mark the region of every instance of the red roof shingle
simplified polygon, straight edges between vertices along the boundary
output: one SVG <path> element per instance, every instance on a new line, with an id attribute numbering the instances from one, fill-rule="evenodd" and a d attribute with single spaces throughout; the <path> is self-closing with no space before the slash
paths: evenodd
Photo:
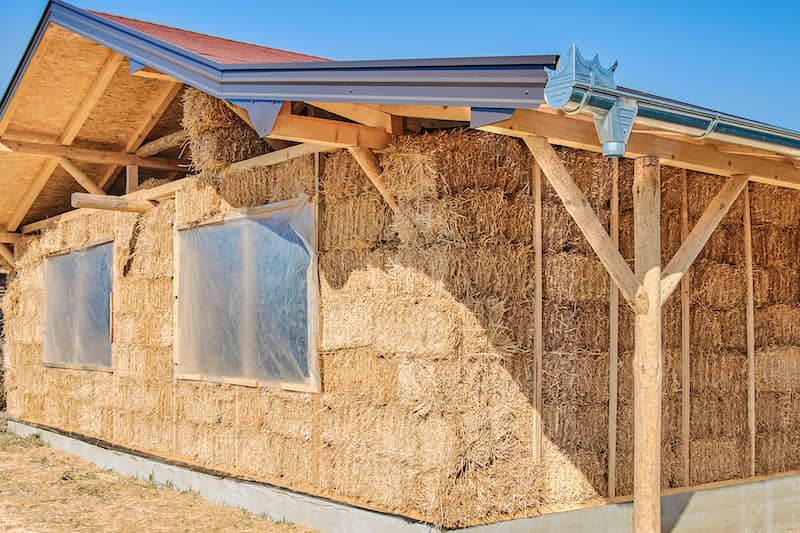
<path id="1" fill-rule="evenodd" d="M 247 64 L 327 61 L 326 59 L 314 56 L 226 39 L 162 25 L 100 12 L 93 12 L 97 15 L 203 56 L 221 64 Z"/>

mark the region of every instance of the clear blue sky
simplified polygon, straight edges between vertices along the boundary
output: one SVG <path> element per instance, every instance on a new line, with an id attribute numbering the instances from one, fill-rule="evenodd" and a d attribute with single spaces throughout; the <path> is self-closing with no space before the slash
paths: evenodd
<path id="1" fill-rule="evenodd" d="M 364 59 L 562 53 L 575 41 L 586 55 L 599 54 L 604 65 L 619 59 L 618 84 L 790 128 L 800 130 L 800 107 L 796 94 L 800 89 L 800 4 L 787 0 L 744 1 L 740 0 L 655 2 L 622 0 L 614 2 L 512 0 L 454 1 L 418 0 L 366 2 L 235 0 L 73 0 L 79 6 L 254 43 L 278 47 L 336 59 Z M 5 88 L 45 6 L 45 0 L 0 0 L 0 85 Z"/>

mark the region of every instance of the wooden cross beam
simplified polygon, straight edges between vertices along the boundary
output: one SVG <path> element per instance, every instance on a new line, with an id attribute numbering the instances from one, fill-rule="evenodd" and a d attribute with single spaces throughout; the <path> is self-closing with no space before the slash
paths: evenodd
<path id="1" fill-rule="evenodd" d="M 144 199 L 138 199 L 100 194 L 73 193 L 71 197 L 71 206 L 77 208 L 84 208 L 119 211 L 142 213 L 152 209 L 157 203 Z"/>
<path id="2" fill-rule="evenodd" d="M 143 145 L 136 150 L 135 154 L 141 157 L 149 157 L 182 145 L 186 141 L 187 137 L 186 131 L 182 129 L 154 140 L 148 143 Z"/>
<path id="3" fill-rule="evenodd" d="M 179 171 L 185 170 L 189 166 L 189 161 L 185 161 L 156 157 L 147 158 L 128 153 L 97 150 L 57 144 L 36 143 L 32 142 L 2 139 L 1 143 L 8 149 L 0 152 L 4 154 L 14 153 L 54 158 L 62 157 L 86 162 L 99 164 L 134 165 L 148 168 Z"/>
<path id="4" fill-rule="evenodd" d="M 6 244 L 0 244 L 0 259 L 2 259 L 2 262 L 6 264 L 10 270 L 15 270 L 15 263 L 14 254 L 10 247 Z"/>
<path id="5" fill-rule="evenodd" d="M 55 158 L 59 165 L 63 168 L 87 191 L 94 194 L 105 194 L 105 191 L 101 188 L 82 171 L 71 161 L 63 157 L 57 157 Z"/>

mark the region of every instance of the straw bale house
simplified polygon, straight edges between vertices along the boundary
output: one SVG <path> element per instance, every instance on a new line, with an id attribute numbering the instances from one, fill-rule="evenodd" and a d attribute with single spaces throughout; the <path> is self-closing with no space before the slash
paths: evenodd
<path id="1" fill-rule="evenodd" d="M 7 410 L 11 420 L 131 453 L 453 529 L 634 500 L 634 523 L 639 531 L 659 529 L 659 496 L 788 475 L 800 468 L 800 283 L 800 134 L 615 87 L 612 73 L 572 52 L 562 56 L 339 63 L 79 9 L 53 0 L 3 103 L 0 125 L 1 254 L 11 279 L 4 301 Z M 603 81 L 597 91 L 579 82 L 588 73 Z"/>

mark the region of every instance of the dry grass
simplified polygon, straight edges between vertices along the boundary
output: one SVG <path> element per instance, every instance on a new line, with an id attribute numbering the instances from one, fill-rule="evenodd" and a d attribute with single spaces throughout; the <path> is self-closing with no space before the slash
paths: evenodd
<path id="1" fill-rule="evenodd" d="M 212 531 L 254 531 L 292 533 L 309 532 L 314 530 L 287 523 L 276 523 L 264 517 L 258 517 L 241 510 L 212 504 L 192 492 L 182 492 L 145 481 L 127 478 L 112 472 L 102 470 L 65 452 L 46 447 L 36 437 L 24 438 L 0 431 L 0 527 L 4 531 Z"/>

